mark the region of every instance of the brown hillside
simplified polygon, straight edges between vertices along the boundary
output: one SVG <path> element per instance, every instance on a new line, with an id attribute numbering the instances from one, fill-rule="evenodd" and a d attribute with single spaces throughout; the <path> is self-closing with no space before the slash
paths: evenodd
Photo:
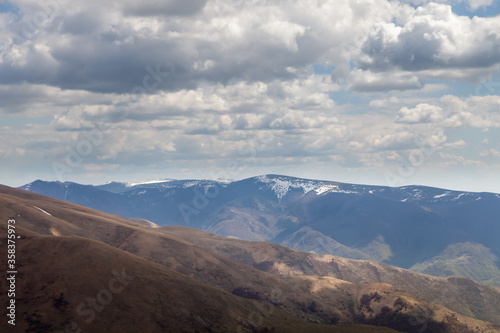
<path id="1" fill-rule="evenodd" d="M 371 283 L 387 283 L 418 297 L 434 303 L 439 304 L 464 315 L 500 324 L 500 293 L 498 288 L 488 286 L 460 277 L 437 277 L 426 275 L 384 264 L 369 261 L 346 259 L 329 255 L 316 255 L 287 248 L 283 246 L 266 242 L 251 242 L 222 237 L 206 232 L 184 227 L 171 226 L 159 228 L 162 232 L 182 239 L 217 254 L 223 255 L 264 271 L 286 276 L 298 276 L 309 275 L 328 276 L 358 284 Z"/>
<path id="2" fill-rule="evenodd" d="M 73 237 L 37 236 L 19 228 L 20 234 L 24 234 L 19 241 L 17 257 L 20 259 L 16 300 L 17 316 L 15 332 L 76 332 L 80 329 L 89 332 L 222 332 L 243 330 L 259 332 L 274 328 L 276 332 L 354 332 L 361 329 L 370 332 L 391 332 L 387 329 L 356 326 L 321 326 L 306 323 L 277 309 L 267 312 L 262 323 L 253 327 L 242 320 L 257 309 L 251 301 L 216 289 L 172 270 L 96 241 Z M 0 290 L 6 290 L 6 274 L 1 272 Z M 89 297 L 98 301 L 95 312 L 87 301 Z M 2 319 L 2 332 L 14 331 Z M 0 254 L 3 258 L 6 254 L 3 246 Z"/>

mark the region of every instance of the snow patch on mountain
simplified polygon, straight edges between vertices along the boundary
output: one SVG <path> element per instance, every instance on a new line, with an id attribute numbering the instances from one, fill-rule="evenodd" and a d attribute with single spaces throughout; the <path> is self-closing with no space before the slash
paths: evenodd
<path id="1" fill-rule="evenodd" d="M 128 187 L 132 187 L 140 185 L 144 185 L 155 184 L 171 182 L 173 180 L 169 179 L 154 179 L 156 180 L 151 180 L 140 182 L 129 183 L 125 183 L 126 186 Z"/>
<path id="2" fill-rule="evenodd" d="M 44 210 L 36 206 L 33 207 L 37 209 L 40 211 L 50 216 L 53 216 L 51 214 Z"/>
<path id="3" fill-rule="evenodd" d="M 266 187 L 274 191 L 278 199 L 280 200 L 287 194 L 290 189 L 302 189 L 305 194 L 314 191 L 316 195 L 320 195 L 328 192 L 357 193 L 353 191 L 341 190 L 339 186 L 335 184 L 330 184 L 326 182 L 309 180 L 299 179 L 293 179 L 286 177 L 274 177 L 270 178 L 266 175 L 256 177 L 258 182 L 266 184 Z"/>
<path id="4" fill-rule="evenodd" d="M 452 199 L 454 201 L 459 199 L 463 196 L 469 194 L 467 193 L 462 193 L 460 194 L 456 197 Z"/>
<path id="5" fill-rule="evenodd" d="M 209 190 L 209 189 L 217 186 L 224 187 L 228 187 L 226 186 L 233 182 L 234 181 L 232 181 L 224 179 L 204 179 L 202 180 L 183 181 L 182 183 L 182 187 L 184 188 L 197 187 L 204 187 L 205 191 Z"/>
<path id="6" fill-rule="evenodd" d="M 230 184 L 236 181 L 232 179 L 222 178 L 210 178 L 205 180 L 215 182 L 222 184 Z"/>
<path id="7" fill-rule="evenodd" d="M 444 193 L 439 195 L 434 196 L 434 199 L 436 199 L 444 197 L 450 194 L 450 192 L 448 191 Z"/>
<path id="8" fill-rule="evenodd" d="M 183 189 L 184 188 L 196 187 L 202 185 L 202 181 L 196 180 L 197 181 L 192 181 L 184 182 L 182 185 Z"/>
<path id="9" fill-rule="evenodd" d="M 287 193 L 289 189 L 292 184 L 291 182 L 283 179 L 278 178 L 270 179 L 265 176 L 258 176 L 257 178 L 259 182 L 265 183 L 267 187 L 273 190 L 277 196 L 280 201 L 284 195 L 285 196 Z"/>
<path id="10" fill-rule="evenodd" d="M 123 191 L 138 190 L 144 188 L 155 188 L 161 191 L 166 189 L 199 187 L 210 188 L 217 186 L 224 187 L 233 182 L 233 180 L 223 179 L 180 180 L 170 179 L 156 179 L 152 180 L 137 182 L 108 182 L 100 187 L 107 191 L 118 193 L 125 192 Z M 120 187 L 113 189 L 110 185 L 117 185 Z M 139 195 L 146 193 L 142 191 L 140 192 L 134 194 Z"/>
<path id="11" fill-rule="evenodd" d="M 319 195 L 329 192 L 335 192 L 350 193 L 354 193 L 356 192 L 346 191 L 341 191 L 338 185 L 321 185 L 314 188 L 314 190 L 318 196 Z"/>

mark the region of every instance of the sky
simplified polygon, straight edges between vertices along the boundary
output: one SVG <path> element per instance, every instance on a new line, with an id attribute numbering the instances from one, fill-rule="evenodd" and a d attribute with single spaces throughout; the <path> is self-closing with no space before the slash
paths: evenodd
<path id="1" fill-rule="evenodd" d="M 100 184 L 110 181 L 136 181 L 152 179 L 244 178 L 269 173 L 354 183 L 394 186 L 414 184 L 461 190 L 500 192 L 500 4 L 492 0 L 328 0 L 188 0 L 124 0 L 118 1 L 0 0 L 0 183 L 16 187 L 38 179 Z"/>

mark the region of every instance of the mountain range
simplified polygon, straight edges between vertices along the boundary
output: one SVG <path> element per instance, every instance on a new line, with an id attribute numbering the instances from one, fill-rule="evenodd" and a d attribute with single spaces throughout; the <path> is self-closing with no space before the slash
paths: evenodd
<path id="1" fill-rule="evenodd" d="M 16 220 L 18 281 L 16 295 L 18 319 L 16 330 L 28 332 L 162 332 L 447 332 L 500 332 L 500 289 L 460 277 L 435 277 L 371 261 L 347 259 L 329 255 L 321 255 L 290 249 L 271 242 L 238 240 L 183 226 L 160 227 L 142 220 L 124 218 L 23 190 L 0 186 L 0 257 L 7 258 L 7 248 L 4 243 L 7 235 L 7 220 Z M 6 271 L 1 271 L 0 291 L 7 290 Z M 1 331 L 9 331 L 5 320 L 0 323 Z"/>
<path id="2" fill-rule="evenodd" d="M 185 226 L 210 232 L 221 236 L 244 240 L 273 242 L 298 250 L 319 254 L 327 254 L 353 259 L 371 260 L 438 276 L 457 275 L 500 287 L 500 241 L 500 194 L 457 191 L 421 186 L 389 187 L 349 184 L 329 181 L 313 180 L 277 175 L 265 175 L 237 181 L 219 180 L 160 180 L 136 183 L 112 182 L 98 186 L 70 183 L 35 181 L 20 188 L 127 218 L 141 219 L 160 226 Z"/>

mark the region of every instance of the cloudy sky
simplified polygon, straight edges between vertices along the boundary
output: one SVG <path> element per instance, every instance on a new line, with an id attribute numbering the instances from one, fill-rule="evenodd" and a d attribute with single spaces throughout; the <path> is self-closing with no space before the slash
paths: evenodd
<path id="1" fill-rule="evenodd" d="M 95 184 L 111 180 L 132 181 L 160 178 L 242 178 L 269 173 L 351 182 L 397 186 L 408 184 L 420 184 L 457 189 L 500 192 L 500 4 L 493 0 L 329 0 L 189 0 L 124 0 L 118 1 L 0 0 L 0 183 L 16 187 L 36 179 L 70 181 Z"/>

